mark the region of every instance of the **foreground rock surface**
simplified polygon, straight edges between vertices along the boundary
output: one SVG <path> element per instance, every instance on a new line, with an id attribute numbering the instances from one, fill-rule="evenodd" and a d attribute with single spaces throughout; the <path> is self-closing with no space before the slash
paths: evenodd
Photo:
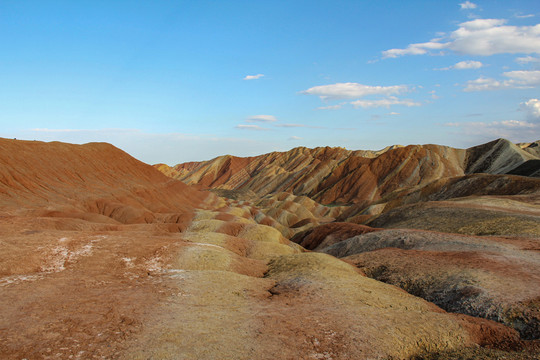
<path id="1" fill-rule="evenodd" d="M 540 335 L 540 291 L 537 285 L 540 281 L 540 261 L 534 240 L 523 238 L 478 237 L 413 230 L 385 230 L 377 232 L 356 236 L 326 248 L 321 251 L 344 259 L 356 265 L 371 277 L 400 287 L 415 295 L 435 303 L 446 310 L 494 320 L 515 328 L 526 339 L 538 339 Z"/>

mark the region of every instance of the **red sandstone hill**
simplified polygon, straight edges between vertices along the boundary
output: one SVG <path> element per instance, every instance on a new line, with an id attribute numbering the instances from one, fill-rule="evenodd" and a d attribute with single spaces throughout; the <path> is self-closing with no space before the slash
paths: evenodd
<path id="1" fill-rule="evenodd" d="M 539 159 L 533 150 L 535 142 L 523 148 L 502 138 L 485 144 L 467 149 L 458 149 L 436 145 L 414 145 L 388 148 L 378 152 L 352 151 L 341 148 L 296 148 L 286 152 L 275 152 L 254 157 L 241 158 L 228 155 L 199 163 L 193 162 L 176 165 L 173 169 L 161 164 L 156 167 L 165 173 L 188 184 L 198 184 L 204 187 L 214 189 L 252 191 L 260 196 L 282 192 L 290 192 L 296 195 L 305 195 L 323 204 L 361 204 L 376 201 L 399 189 L 425 185 L 440 178 L 461 176 L 474 173 L 504 174 L 511 171 L 527 162 Z"/>
<path id="2" fill-rule="evenodd" d="M 0 205 L 3 211 L 10 210 L 19 212 L 30 211 L 35 215 L 80 218 L 101 222 L 131 223 L 152 222 L 169 222 L 165 214 L 191 212 L 193 208 L 207 198 L 210 194 L 197 191 L 179 181 L 170 179 L 152 167 L 139 161 L 110 144 L 96 143 L 77 145 L 56 142 L 50 143 L 0 139 Z"/>

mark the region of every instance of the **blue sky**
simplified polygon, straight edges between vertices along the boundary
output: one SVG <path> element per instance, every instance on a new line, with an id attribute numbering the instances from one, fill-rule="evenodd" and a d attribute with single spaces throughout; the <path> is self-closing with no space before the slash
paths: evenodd
<path id="1" fill-rule="evenodd" d="M 97 141 L 111 142 L 144 162 L 174 164 L 185 161 L 209 159 L 224 154 L 247 156 L 299 147 L 339 146 L 351 149 L 378 149 L 394 144 L 435 143 L 463 148 L 503 136 L 517 143 L 540 140 L 540 3 L 536 1 L 136 1 L 0 1 L 0 137 L 78 143 Z"/>

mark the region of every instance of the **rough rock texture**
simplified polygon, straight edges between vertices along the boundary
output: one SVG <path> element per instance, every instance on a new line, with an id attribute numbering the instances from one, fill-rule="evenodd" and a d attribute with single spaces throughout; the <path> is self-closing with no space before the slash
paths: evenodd
<path id="1" fill-rule="evenodd" d="M 337 216 L 345 209 L 345 207 L 335 206 L 330 207 L 320 204 L 306 196 L 296 196 L 289 193 L 284 192 L 276 194 L 268 195 L 253 203 L 267 216 L 260 221 L 266 221 L 266 224 L 278 228 L 286 237 L 290 238 L 299 233 L 319 224 L 334 221 Z M 259 221 L 259 216 L 254 218 Z"/>
<path id="2" fill-rule="evenodd" d="M 313 149 L 297 148 L 285 153 L 273 153 L 251 158 L 239 158 L 231 156 L 219 157 L 213 160 L 200 163 L 195 168 L 191 162 L 187 168 L 185 164 L 179 164 L 174 168 L 185 175 L 176 177 L 188 184 L 198 184 L 209 188 L 234 190 L 248 189 L 260 196 L 282 192 L 290 192 L 296 195 L 305 195 L 323 204 L 344 204 L 367 200 L 379 199 L 381 195 L 396 189 L 400 181 L 412 186 L 442 176 L 458 175 L 464 173 L 460 165 L 464 156 L 463 151 L 429 145 L 427 146 L 412 146 L 389 149 L 374 157 L 364 157 L 365 152 L 354 152 L 340 148 L 319 148 Z M 451 157 L 457 157 L 461 160 L 447 161 L 441 157 L 441 153 L 451 152 Z M 423 171 L 417 174 L 416 169 L 420 166 Z"/>
<path id="3" fill-rule="evenodd" d="M 323 249 L 337 243 L 355 236 L 375 231 L 381 230 L 383 229 L 372 228 L 368 226 L 349 223 L 337 222 L 321 225 L 297 234 L 291 240 L 297 243 L 308 250 L 314 250 Z"/>
<path id="4" fill-rule="evenodd" d="M 532 159 L 534 160 L 529 160 L 519 165 L 508 172 L 508 174 L 524 176 L 536 177 L 540 177 L 540 160 L 536 159 Z"/>
<path id="5" fill-rule="evenodd" d="M 540 281 L 540 257 L 537 251 L 538 239 L 478 237 L 413 230 L 391 229 L 356 236 L 323 249 L 323 252 L 342 258 L 356 265 L 370 277 L 399 286 L 410 293 L 419 296 L 440 306 L 446 310 L 494 320 L 515 328 L 525 339 L 540 339 L 540 289 L 537 285 Z"/>
<path id="6" fill-rule="evenodd" d="M 438 179 L 476 173 L 504 174 L 528 161 L 538 159 L 533 143 L 524 148 L 503 139 L 499 139 L 491 142 L 464 150 L 435 145 L 415 145 L 386 148 L 379 152 L 351 151 L 340 148 L 297 148 L 281 153 L 276 152 L 254 157 L 240 158 L 229 155 L 198 163 L 190 163 L 175 165 L 174 170 L 162 169 L 165 173 L 170 174 L 176 171 L 174 177 L 188 184 L 198 184 L 208 188 L 216 189 L 253 191 L 260 197 L 285 191 L 298 195 L 305 195 L 322 204 L 359 204 L 376 201 L 397 190 L 427 184 Z"/>
<path id="7" fill-rule="evenodd" d="M 469 148 L 465 159 L 466 173 L 484 173 L 501 174 L 507 172 L 526 161 L 538 157 L 529 152 L 525 151 L 519 146 L 504 139 L 499 139 L 485 144 Z"/>
<path id="8" fill-rule="evenodd" d="M 499 196 L 495 197 L 489 196 L 473 196 L 445 201 L 430 201 L 401 206 L 384 213 L 367 224 L 374 227 L 420 229 L 474 235 L 515 235 L 540 237 L 540 194 L 536 193 L 529 195 Z"/>
<path id="9" fill-rule="evenodd" d="M 540 139 L 539 141 L 531 142 L 533 143 L 518 144 L 522 149 L 531 154 L 537 157 L 537 158 L 540 157 Z"/>

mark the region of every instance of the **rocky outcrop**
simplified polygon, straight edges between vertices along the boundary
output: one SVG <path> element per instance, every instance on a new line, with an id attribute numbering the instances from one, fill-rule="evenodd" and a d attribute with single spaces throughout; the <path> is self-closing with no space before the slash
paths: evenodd
<path id="1" fill-rule="evenodd" d="M 467 155 L 465 161 L 465 172 L 469 174 L 472 173 L 482 173 L 499 174 L 506 173 L 526 161 L 536 158 L 535 155 L 523 150 L 521 147 L 504 139 L 498 139 L 488 143 L 467 149 Z"/>

